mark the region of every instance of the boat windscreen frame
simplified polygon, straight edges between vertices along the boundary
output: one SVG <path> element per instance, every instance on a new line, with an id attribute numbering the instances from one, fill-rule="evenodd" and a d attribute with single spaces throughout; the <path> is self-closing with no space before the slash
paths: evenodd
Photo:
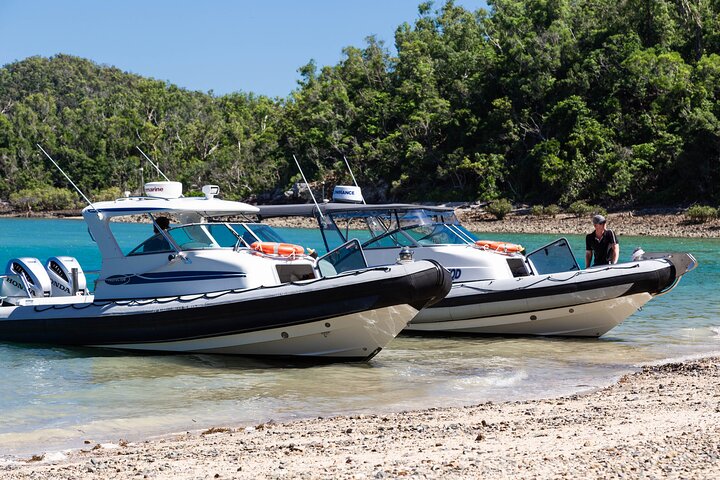
<path id="1" fill-rule="evenodd" d="M 258 222 L 225 222 L 228 227 L 233 231 L 238 238 L 238 241 L 233 250 L 238 250 L 241 244 L 245 244 L 245 247 L 250 248 L 250 244 L 243 234 L 237 231 L 233 226 L 234 225 L 242 226 L 245 231 L 257 242 L 270 242 L 287 243 L 273 228 L 266 224 Z M 257 226 L 263 229 L 268 229 L 274 236 L 274 238 L 261 238 L 257 232 L 250 227 Z"/>
<path id="2" fill-rule="evenodd" d="M 469 245 L 475 245 L 477 240 L 480 238 L 475 238 L 470 231 L 466 229 L 463 225 L 459 224 L 455 224 L 445 223 L 449 229 L 453 231 L 460 237 L 465 239 Z"/>
<path id="3" fill-rule="evenodd" d="M 152 214 L 148 213 L 152 220 L 153 225 L 159 232 L 143 241 L 124 256 L 135 256 L 160 253 L 180 253 L 184 251 L 233 248 L 236 252 L 241 243 L 245 243 L 242 238 L 232 227 L 228 222 L 196 222 L 172 226 L 165 229 L 160 228 Z M 176 239 L 172 234 L 173 231 L 182 231 L 190 227 L 200 227 L 204 235 L 212 242 L 203 247 L 193 247 L 189 248 L 178 243 Z M 237 239 L 232 247 L 221 244 L 216 235 L 209 230 L 214 225 L 223 225 Z M 164 239 L 170 247 L 166 250 L 162 250 L 146 252 L 135 252 L 152 239 L 160 239 Z M 189 233 L 188 237 L 193 237 Z"/>
<path id="4" fill-rule="evenodd" d="M 336 275 L 348 271 L 356 271 L 368 268 L 368 264 L 362 247 L 360 243 L 357 239 L 351 239 L 325 254 L 317 259 L 316 264 L 318 270 L 322 277 Z M 352 257 L 358 258 L 361 262 L 360 266 L 352 264 L 345 268 L 338 271 L 337 267 Z M 324 266 L 325 262 L 332 267 L 332 271 L 327 271 Z M 342 254 L 348 252 L 343 256 Z"/>
<path id="5" fill-rule="evenodd" d="M 324 219 L 316 215 L 327 253 L 331 251 L 329 243 L 325 233 L 327 231 L 335 231 L 339 236 L 342 242 L 346 243 L 352 240 L 349 233 L 350 227 L 350 221 L 343 228 L 339 225 L 337 220 L 341 218 L 354 218 L 361 219 L 365 225 L 366 231 L 370 233 L 371 238 L 363 242 L 363 244 L 396 233 L 400 233 L 410 241 L 412 246 L 417 246 L 416 242 L 410 237 L 402 232 L 397 209 L 384 209 L 380 208 L 376 210 L 351 210 L 336 212 L 326 212 Z M 373 228 L 369 220 L 373 219 L 382 229 Z M 394 229 L 390 229 L 394 224 L 397 225 Z M 358 214 L 350 215 L 353 212 L 358 212 Z"/>
<path id="6" fill-rule="evenodd" d="M 172 237 L 168 233 L 168 229 L 164 229 L 158 224 L 155 216 L 150 211 L 145 213 L 149 217 L 154 228 L 157 232 L 140 243 L 127 253 L 123 255 L 126 257 L 171 252 L 180 253 L 182 250 Z M 148 242 L 154 239 L 164 239 L 167 243 L 170 249 L 166 250 L 161 250 L 149 252 L 142 252 L 136 253 L 137 250 Z"/>
<path id="7" fill-rule="evenodd" d="M 342 241 L 346 242 L 350 240 L 349 230 L 352 219 L 361 219 L 365 227 L 363 231 L 370 234 L 370 238 L 360 240 L 364 249 L 373 243 L 387 237 L 391 237 L 394 245 L 371 247 L 375 248 L 422 247 L 432 246 L 415 239 L 408 231 L 424 226 L 433 227 L 441 226 L 447 229 L 449 234 L 453 235 L 460 242 L 439 242 L 438 245 L 474 245 L 477 239 L 473 237 L 471 233 L 462 227 L 454 213 L 447 215 L 442 212 L 436 212 L 419 206 L 411 209 L 381 208 L 370 210 L 363 209 L 355 210 L 346 210 L 335 212 L 325 212 L 324 223 L 329 223 L 333 226 L 329 228 L 317 217 L 327 252 L 331 249 L 324 231 L 334 230 Z M 409 222 L 407 218 L 411 218 L 416 214 L 419 221 Z M 343 227 L 338 222 L 346 219 L 350 220 Z M 401 235 L 401 238 L 395 238 L 394 235 Z"/>
<path id="8" fill-rule="evenodd" d="M 581 269 L 573 252 L 569 242 L 565 237 L 561 237 L 540 247 L 525 255 L 525 262 L 529 267 L 531 272 L 537 275 L 541 275 L 550 274 L 568 271 L 580 271 Z M 542 253 L 549 257 L 552 250 L 567 252 L 566 258 L 573 264 L 568 268 L 564 266 L 558 268 L 554 268 L 547 270 L 543 264 L 536 264 L 532 257 L 538 256 Z"/>

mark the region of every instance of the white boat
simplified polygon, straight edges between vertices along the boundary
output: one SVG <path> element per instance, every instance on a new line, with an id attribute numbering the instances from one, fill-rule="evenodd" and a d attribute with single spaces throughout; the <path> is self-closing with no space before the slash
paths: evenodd
<path id="1" fill-rule="evenodd" d="M 406 331 L 599 337 L 622 322 L 655 296 L 671 291 L 683 275 L 696 267 L 697 263 L 690 253 L 647 254 L 628 263 L 580 269 L 567 241 L 561 238 L 526 255 L 520 246 L 499 242 L 482 241 L 460 224 L 452 208 L 399 204 L 370 205 L 335 201 L 318 204 L 259 206 L 259 218 L 301 216 L 315 218 L 327 249 L 352 238 L 360 240 L 368 264 L 378 266 L 390 263 L 405 249 L 416 259 L 431 259 L 439 262 L 451 272 L 454 286 L 444 299 L 422 310 L 407 327 Z M 337 187 L 344 198 L 361 199 L 361 194 L 352 187 Z"/>
<path id="2" fill-rule="evenodd" d="M 73 257 L 52 257 L 45 265 L 33 257 L 10 259 L 0 289 L 0 341 L 160 351 L 316 357 L 356 360 L 370 359 L 389 343 L 424 306 L 445 296 L 451 283 L 447 271 L 434 262 L 403 262 L 379 268 L 367 268 L 357 242 L 349 242 L 319 260 L 303 253 L 303 247 L 278 243 L 276 235 L 269 227 L 248 222 L 231 222 L 226 219 L 256 213 L 258 208 L 243 203 L 219 200 L 216 186 L 203 187 L 204 197 L 182 197 L 178 182 L 157 182 L 146 185 L 146 195 L 96 203 L 82 210 L 83 217 L 103 259 L 93 294 L 89 292 L 82 268 Z M 122 249 L 115 235 L 118 218 L 141 215 L 150 219 L 148 238 L 129 251 Z M 164 231 L 159 224 L 160 215 L 174 217 L 178 223 Z M 334 261 L 351 262 L 357 267 L 340 273 L 332 266 Z M 151 234 L 153 224 L 158 233 Z"/>

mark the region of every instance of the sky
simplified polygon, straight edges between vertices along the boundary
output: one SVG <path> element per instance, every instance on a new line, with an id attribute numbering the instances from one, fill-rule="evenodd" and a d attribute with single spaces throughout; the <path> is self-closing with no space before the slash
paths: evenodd
<path id="1" fill-rule="evenodd" d="M 347 46 L 364 47 L 366 37 L 374 35 L 394 52 L 394 31 L 404 21 L 412 25 L 418 17 L 419 0 L 234 0 L 0 0 L 0 66 L 35 55 L 47 57 L 60 53 L 83 57 L 102 65 L 110 65 L 132 73 L 169 82 L 190 90 L 211 91 L 217 95 L 240 91 L 284 98 L 297 87 L 298 69 L 313 59 L 318 66 L 338 64 L 342 57 L 342 49 Z M 487 7 L 484 0 L 455 0 L 456 4 L 472 11 Z M 434 2 L 434 9 L 443 6 L 444 0 Z"/>

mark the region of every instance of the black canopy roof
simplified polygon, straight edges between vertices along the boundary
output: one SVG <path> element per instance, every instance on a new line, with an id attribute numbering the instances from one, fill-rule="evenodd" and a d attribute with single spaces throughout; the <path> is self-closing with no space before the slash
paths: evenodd
<path id="1" fill-rule="evenodd" d="M 266 205 L 256 205 L 259 210 L 257 214 L 259 218 L 289 217 L 294 216 L 313 217 L 317 216 L 318 208 L 323 215 L 344 212 L 362 212 L 384 210 L 406 211 L 422 209 L 429 210 L 435 212 L 449 213 L 454 212 L 454 208 L 441 206 L 429 206 L 413 204 L 365 204 L 335 203 L 331 202 L 317 205 L 313 204 Z"/>

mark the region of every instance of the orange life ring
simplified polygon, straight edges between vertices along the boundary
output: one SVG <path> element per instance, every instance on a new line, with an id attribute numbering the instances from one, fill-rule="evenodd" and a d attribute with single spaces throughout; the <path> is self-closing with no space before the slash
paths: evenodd
<path id="1" fill-rule="evenodd" d="M 502 253 L 518 253 L 524 250 L 521 245 L 499 241 L 485 240 L 477 240 L 475 243 L 478 247 Z"/>
<path id="2" fill-rule="evenodd" d="M 269 242 L 255 242 L 250 245 L 250 249 L 270 255 L 290 256 L 299 255 L 303 255 L 305 251 L 304 247 L 297 245 L 285 243 Z"/>

